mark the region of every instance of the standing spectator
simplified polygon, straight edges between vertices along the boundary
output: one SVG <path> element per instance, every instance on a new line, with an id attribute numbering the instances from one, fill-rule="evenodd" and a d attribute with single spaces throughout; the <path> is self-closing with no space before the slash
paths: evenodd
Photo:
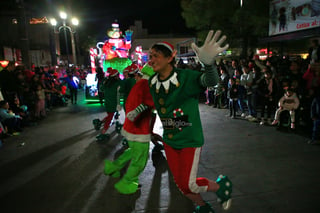
<path id="1" fill-rule="evenodd" d="M 251 104 L 253 117 L 248 119 L 248 120 L 253 122 L 257 121 L 257 105 L 258 93 L 258 89 L 261 78 L 261 74 L 259 68 L 255 66 L 253 66 L 252 69 L 252 79 L 251 90 L 252 92 L 251 97 L 251 101 L 250 99 L 249 101 L 250 97 L 248 97 L 248 103 L 250 100 Z"/>
<path id="2" fill-rule="evenodd" d="M 290 82 L 291 85 L 292 81 L 297 81 L 298 85 L 300 85 L 302 87 L 306 86 L 304 85 L 303 76 L 301 68 L 301 64 L 298 63 L 298 61 L 291 61 L 290 67 L 289 68 L 290 72 L 288 74 L 288 78 Z"/>
<path id="3" fill-rule="evenodd" d="M 274 107 L 274 96 L 276 92 L 276 87 L 275 82 L 270 71 L 266 71 L 264 74 L 264 79 L 260 82 L 259 86 L 258 93 L 261 98 L 261 118 L 260 125 L 264 125 L 265 123 L 265 110 L 267 110 L 267 121 L 270 126 L 272 122 L 271 119 L 271 114 Z"/>
<path id="4" fill-rule="evenodd" d="M 248 119 L 252 119 L 257 116 L 255 111 L 253 111 L 253 105 L 252 100 L 253 102 L 252 95 L 252 88 L 253 76 L 251 71 L 250 71 L 248 66 L 244 65 L 242 68 L 243 74 L 241 75 L 240 82 L 243 87 L 244 87 L 246 94 L 245 94 L 247 102 L 248 111 L 248 115 L 244 118 Z"/>
<path id="5" fill-rule="evenodd" d="M 303 75 L 303 79 L 305 80 L 306 84 L 306 90 L 315 90 L 315 88 L 320 88 L 320 63 L 315 63 L 313 64 L 309 64 L 309 66 L 307 70 Z"/>
<path id="6" fill-rule="evenodd" d="M 227 73 L 229 77 L 232 77 L 234 75 L 235 71 L 235 70 L 239 70 L 241 69 L 237 60 L 233 59 L 235 60 L 232 60 L 231 65 L 231 67 L 228 67 L 228 71 Z"/>
<path id="7" fill-rule="evenodd" d="M 236 83 L 238 86 L 238 106 L 240 110 L 241 114 L 241 117 L 244 118 L 245 118 L 246 114 L 245 116 L 244 104 L 244 100 L 246 95 L 246 91 L 244 86 L 243 85 L 242 86 L 240 82 L 241 76 L 241 71 L 237 69 L 236 68 L 233 78 L 234 78 Z"/>
<path id="8" fill-rule="evenodd" d="M 67 71 L 67 77 L 63 78 L 63 79 L 67 84 L 68 90 L 69 88 L 71 103 L 73 104 L 77 104 L 77 95 L 79 80 L 71 71 Z"/>
<path id="9" fill-rule="evenodd" d="M 223 107 L 226 108 L 228 107 L 228 99 L 227 95 L 228 89 L 229 76 L 225 67 L 223 66 L 221 66 L 220 69 L 220 80 L 222 87 L 222 99 Z"/>
<path id="10" fill-rule="evenodd" d="M 308 54 L 308 59 L 310 64 L 319 63 L 320 61 L 320 47 L 318 39 L 315 39 L 311 41 L 311 46 L 308 51 L 309 55 Z"/>
<path id="11" fill-rule="evenodd" d="M 206 93 L 206 100 L 207 100 L 205 104 L 207 104 L 211 106 L 213 103 L 214 102 L 213 97 L 214 91 L 214 87 L 207 87 L 207 89 L 205 93 Z"/>
<path id="12" fill-rule="evenodd" d="M 34 117 L 35 115 L 35 119 L 40 119 L 46 117 L 46 110 L 45 105 L 46 97 L 45 90 L 42 85 L 43 84 L 38 84 L 37 86 L 36 95 L 35 112 Z"/>
<path id="13" fill-rule="evenodd" d="M 236 85 L 235 79 L 231 78 L 229 80 L 228 96 L 229 100 L 229 112 L 230 112 L 229 116 L 232 118 L 236 118 L 237 107 L 238 101 L 237 103 L 238 97 L 238 85 Z"/>
<path id="14" fill-rule="evenodd" d="M 17 95 L 18 87 L 20 85 L 18 85 L 16 77 L 14 73 L 15 69 L 15 65 L 14 61 L 10 61 L 6 67 L 0 72 L 0 86 L 1 90 L 4 100 L 8 101 L 10 107 L 13 104 L 14 100 L 14 99 Z"/>
<path id="15" fill-rule="evenodd" d="M 213 105 L 213 107 L 222 108 L 222 97 L 224 90 L 224 88 L 222 84 L 222 80 L 220 78 L 219 81 L 214 87 L 213 102 L 214 107 Z"/>

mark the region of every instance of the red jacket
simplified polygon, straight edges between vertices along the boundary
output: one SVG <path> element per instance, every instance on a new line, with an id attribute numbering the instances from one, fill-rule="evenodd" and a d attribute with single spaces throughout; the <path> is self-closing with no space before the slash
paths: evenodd
<path id="1" fill-rule="evenodd" d="M 140 79 L 131 89 L 126 102 L 125 107 L 127 113 L 135 109 L 141 104 L 143 104 L 149 107 L 148 109 L 139 114 L 137 118 L 133 121 L 130 121 L 126 116 L 122 131 L 122 135 L 127 138 L 127 140 L 131 141 L 142 142 L 149 142 L 151 139 L 151 130 L 150 125 L 152 117 L 152 110 L 155 108 L 152 96 L 149 89 L 148 80 L 144 79 Z"/>

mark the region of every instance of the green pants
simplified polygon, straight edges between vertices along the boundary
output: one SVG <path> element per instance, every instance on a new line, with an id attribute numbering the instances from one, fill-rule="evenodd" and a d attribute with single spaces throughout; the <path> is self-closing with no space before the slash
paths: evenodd
<path id="1" fill-rule="evenodd" d="M 142 142 L 128 141 L 129 148 L 113 162 L 106 160 L 105 163 L 105 168 L 104 170 L 105 174 L 110 175 L 114 177 L 120 177 L 120 171 L 127 163 L 127 162 L 131 161 L 128 168 L 126 172 L 119 182 L 115 183 L 115 187 L 121 194 L 131 194 L 136 192 L 138 188 L 138 183 L 139 185 L 138 179 L 139 175 L 143 172 L 147 162 L 149 154 L 149 142 Z"/>

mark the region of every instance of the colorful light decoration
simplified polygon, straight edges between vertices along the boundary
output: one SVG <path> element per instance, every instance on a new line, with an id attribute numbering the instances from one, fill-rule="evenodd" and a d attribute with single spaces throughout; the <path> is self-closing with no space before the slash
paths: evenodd
<path id="1" fill-rule="evenodd" d="M 111 28 L 106 32 L 109 38 L 103 42 L 98 42 L 95 48 L 90 48 L 90 58 L 91 64 L 92 74 L 87 76 L 86 97 L 86 101 L 98 101 L 97 94 L 97 81 L 95 80 L 96 66 L 100 66 L 106 72 L 109 67 L 118 70 L 120 74 L 120 78 L 123 78 L 123 73 L 122 75 L 123 69 L 132 64 L 132 61 L 128 58 L 129 54 L 129 51 L 131 47 L 131 39 L 133 31 L 129 30 L 125 31 L 125 35 L 123 36 L 119 28 L 119 23 L 113 23 Z M 99 61 L 99 65 L 96 64 L 97 61 Z M 105 74 L 108 76 L 108 73 Z"/>
<path id="2" fill-rule="evenodd" d="M 111 28 L 106 32 L 109 38 L 104 42 L 98 42 L 96 48 L 90 48 L 90 58 L 92 70 L 92 73 L 95 73 L 96 65 L 96 58 L 99 58 L 99 63 L 105 72 L 109 66 L 118 70 L 121 74 L 124 68 L 132 63 L 128 61 L 129 51 L 131 47 L 131 39 L 133 31 L 129 30 L 125 31 L 125 36 L 122 36 L 122 32 L 120 31 L 118 23 L 113 23 Z"/>
<path id="3" fill-rule="evenodd" d="M 4 68 L 8 66 L 9 62 L 8 60 L 2 60 L 1 62 L 0 60 L 1 67 Z"/>

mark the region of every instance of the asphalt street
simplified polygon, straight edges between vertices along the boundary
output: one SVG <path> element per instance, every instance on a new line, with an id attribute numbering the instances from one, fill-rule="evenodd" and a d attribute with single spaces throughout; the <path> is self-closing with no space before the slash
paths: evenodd
<path id="1" fill-rule="evenodd" d="M 0 213 L 7 213 L 159 213 L 191 213 L 193 209 L 193 204 L 183 196 L 177 188 L 168 169 L 164 153 L 152 153 L 153 144 L 150 148 L 150 156 L 146 169 L 140 177 L 141 189 L 133 195 L 120 195 L 113 186 L 119 179 L 103 175 L 104 159 L 115 159 L 125 149 L 121 142 L 122 136 L 114 132 L 114 126 L 110 127 L 111 139 L 98 143 L 95 138 L 99 133 L 92 127 L 92 119 L 101 118 L 105 115 L 104 108 L 97 104 L 87 104 L 80 93 L 80 100 L 77 105 L 56 108 L 49 112 L 47 117 L 35 126 L 25 128 L 21 135 L 6 138 L 3 146 L 0 150 Z M 233 193 L 233 201 L 231 209 L 224 211 L 216 201 L 217 197 L 214 193 L 203 194 L 204 198 L 212 204 L 216 213 L 226 212 L 231 213 L 320 213 L 319 201 L 320 195 L 320 146 L 309 145 L 305 142 L 309 139 L 304 135 L 291 132 L 277 131 L 274 127 L 264 126 L 241 119 L 231 119 L 226 116 L 227 109 L 216 109 L 204 104 L 199 104 L 205 138 L 198 175 L 214 179 L 220 174 L 227 175 L 234 184 Z M 162 133 L 161 125 L 157 122 L 156 132 Z"/>

